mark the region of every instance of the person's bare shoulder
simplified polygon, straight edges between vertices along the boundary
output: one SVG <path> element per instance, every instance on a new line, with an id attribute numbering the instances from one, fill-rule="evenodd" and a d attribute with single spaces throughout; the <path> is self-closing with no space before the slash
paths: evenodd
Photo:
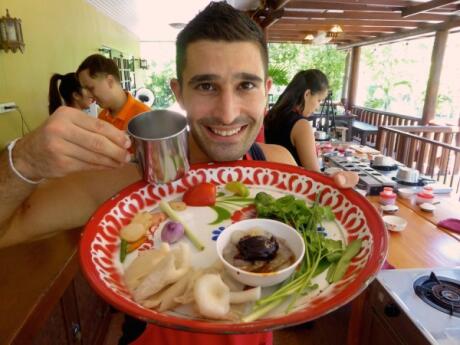
<path id="1" fill-rule="evenodd" d="M 269 144 L 265 144 L 259 143 L 259 144 L 263 151 L 266 157 L 267 162 L 268 161 L 287 164 L 292 165 L 297 165 L 297 164 L 294 159 L 290 152 L 285 148 L 279 145 Z"/>

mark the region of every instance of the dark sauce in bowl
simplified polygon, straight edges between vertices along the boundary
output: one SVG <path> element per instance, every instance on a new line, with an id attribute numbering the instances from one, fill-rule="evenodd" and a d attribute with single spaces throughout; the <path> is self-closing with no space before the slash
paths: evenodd
<path id="1" fill-rule="evenodd" d="M 269 233 L 259 229 L 253 229 L 246 231 L 241 231 L 237 239 L 232 238 L 223 250 L 223 258 L 233 266 L 249 272 L 258 273 L 267 273 L 279 271 L 292 265 L 296 259 L 294 253 L 287 245 L 284 239 L 276 237 Z"/>

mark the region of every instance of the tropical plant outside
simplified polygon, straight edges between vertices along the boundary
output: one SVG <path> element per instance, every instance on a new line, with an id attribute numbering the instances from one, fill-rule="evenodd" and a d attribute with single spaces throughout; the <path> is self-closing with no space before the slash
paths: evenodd
<path id="1" fill-rule="evenodd" d="M 432 37 L 376 46 L 366 46 L 362 48 L 358 86 L 357 103 L 366 107 L 408 115 L 421 116 L 423 108 L 424 100 L 429 72 L 433 41 Z M 316 68 L 321 70 L 328 76 L 334 100 L 340 100 L 342 91 L 342 85 L 345 68 L 346 52 L 329 45 L 318 46 L 289 43 L 269 43 L 269 74 L 272 78 L 274 84 L 270 93 L 270 103 L 275 102 L 286 86 L 298 71 L 311 68 Z M 460 106 L 460 85 L 457 81 L 460 74 L 460 65 L 457 61 L 460 50 L 460 33 L 450 34 L 444 60 L 445 64 L 441 78 L 440 87 L 437 103 L 437 118 L 452 119 L 457 117 Z M 145 85 L 155 93 L 155 99 L 154 108 L 167 108 L 176 101 L 169 86 L 169 80 L 175 76 L 174 56 L 170 57 L 169 62 L 161 64 L 152 63 L 153 69 Z"/>
<path id="2" fill-rule="evenodd" d="M 328 45 L 319 46 L 291 43 L 269 43 L 269 75 L 273 78 L 274 86 L 272 92 L 275 101 L 296 73 L 302 70 L 314 68 L 319 69 L 327 75 L 334 100 L 340 100 L 345 64 L 346 52 L 337 50 L 334 46 Z"/>

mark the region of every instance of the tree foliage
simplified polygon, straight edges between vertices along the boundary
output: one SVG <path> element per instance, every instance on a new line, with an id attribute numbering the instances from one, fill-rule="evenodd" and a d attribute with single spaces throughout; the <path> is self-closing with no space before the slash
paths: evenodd
<path id="1" fill-rule="evenodd" d="M 155 100 L 152 108 L 159 108 L 163 109 L 167 108 L 172 105 L 175 101 L 175 97 L 169 85 L 171 79 L 175 77 L 175 62 L 171 61 L 163 66 L 159 66 L 152 62 L 153 72 L 146 83 L 146 87 L 152 90 L 155 96 Z"/>
<path id="2" fill-rule="evenodd" d="M 275 87 L 273 92 L 276 99 L 288 83 L 298 71 L 312 68 L 319 69 L 327 75 L 333 94 L 334 99 L 340 99 L 344 72 L 345 68 L 345 61 L 346 53 L 338 50 L 334 47 L 330 45 L 317 46 L 289 43 L 269 43 L 269 72 L 274 71 L 279 72 L 273 78 Z M 285 71 L 285 75 L 280 76 L 279 71 Z"/>

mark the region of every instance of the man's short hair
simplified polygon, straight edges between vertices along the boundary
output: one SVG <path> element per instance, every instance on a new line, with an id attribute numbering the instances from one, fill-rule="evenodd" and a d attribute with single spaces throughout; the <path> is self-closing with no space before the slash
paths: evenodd
<path id="1" fill-rule="evenodd" d="M 224 2 L 211 2 L 206 8 L 195 16 L 184 28 L 179 34 L 176 41 L 176 67 L 177 77 L 182 83 L 182 76 L 186 63 L 186 49 L 190 44 L 200 40 L 204 40 L 234 42 L 254 42 L 259 46 L 264 66 L 265 73 L 267 76 L 268 66 L 268 51 L 264 33 L 255 21 L 254 21 L 245 13 L 236 9 Z"/>
<path id="2" fill-rule="evenodd" d="M 111 75 L 118 81 L 120 82 L 120 77 L 119 70 L 115 62 L 111 59 L 105 57 L 105 56 L 98 54 L 94 54 L 89 56 L 81 63 L 76 72 L 77 76 L 84 70 L 88 70 L 91 78 L 95 78 L 99 75 L 105 75 L 103 76 Z"/>

